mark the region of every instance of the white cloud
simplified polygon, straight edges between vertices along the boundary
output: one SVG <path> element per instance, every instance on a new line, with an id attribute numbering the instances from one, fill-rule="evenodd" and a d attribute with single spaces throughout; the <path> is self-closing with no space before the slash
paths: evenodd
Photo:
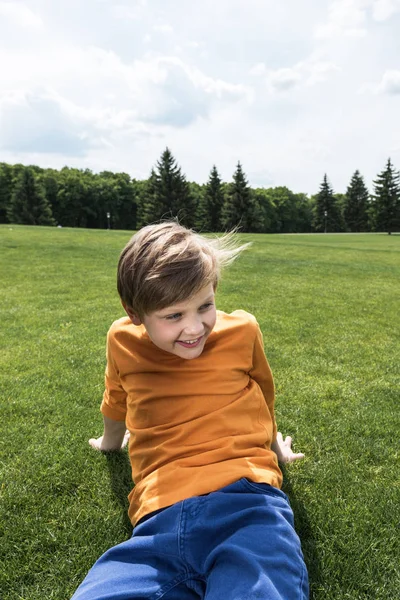
<path id="1" fill-rule="evenodd" d="M 328 174 L 336 191 L 343 191 L 356 167 L 371 181 L 390 154 L 398 169 L 400 162 L 398 135 L 393 123 L 397 120 L 399 87 L 398 38 L 399 0 L 289 0 L 279 3 L 268 0 L 203 0 L 187 8 L 187 0 L 175 0 L 167 5 L 161 0 L 86 0 L 82 2 L 31 0 L 0 0 L 0 137 L 2 161 L 60 167 L 66 164 L 83 168 L 124 170 L 137 177 L 146 177 L 165 146 L 169 145 L 190 180 L 205 181 L 213 162 L 227 181 L 231 177 L 238 159 L 257 184 L 286 185 L 295 191 L 315 192 L 324 172 Z M 373 82 L 362 88 L 369 93 L 357 93 L 364 81 Z M 374 145 L 365 145 L 365 139 L 374 136 Z"/>
<path id="2" fill-rule="evenodd" d="M 125 20 L 136 20 L 140 19 L 143 13 L 143 9 L 145 8 L 147 3 L 145 0 L 140 0 L 142 1 L 137 1 L 130 4 L 117 4 L 111 3 L 110 7 L 112 16 L 116 19 Z"/>
<path id="3" fill-rule="evenodd" d="M 367 32 L 366 23 L 366 9 L 370 0 L 334 0 L 329 6 L 327 22 L 316 26 L 314 34 L 317 39 L 326 39 L 338 37 L 361 37 L 365 36 Z"/>
<path id="4" fill-rule="evenodd" d="M 377 0 L 372 3 L 374 5 L 372 6 L 373 18 L 377 21 L 385 21 L 398 12 L 400 12 L 400 0 Z"/>
<path id="5" fill-rule="evenodd" d="M 373 93 L 382 94 L 395 95 L 400 94 L 400 70 L 395 70 L 387 70 L 383 75 L 381 81 L 377 84 L 367 84 L 364 88 L 365 91 L 372 91 Z"/>
<path id="6" fill-rule="evenodd" d="M 256 63 L 250 70 L 250 75 L 255 76 L 263 75 L 266 74 L 267 70 L 265 64 L 263 63 Z"/>
<path id="7" fill-rule="evenodd" d="M 311 86 L 325 81 L 329 78 L 331 74 L 340 70 L 340 68 L 332 62 L 315 60 L 311 57 L 306 61 L 299 62 L 292 67 L 287 67 L 269 71 L 264 63 L 259 63 L 250 69 L 250 75 L 264 77 L 269 88 L 270 92 L 284 92 L 300 86 Z"/>
<path id="8" fill-rule="evenodd" d="M 213 78 L 204 74 L 201 70 L 185 63 L 180 59 L 175 57 L 160 57 L 137 62 L 134 67 L 135 77 L 139 78 L 141 92 L 137 97 L 137 102 L 140 118 L 146 121 L 167 125 L 182 127 L 186 126 L 199 117 L 207 118 L 215 102 L 234 102 L 242 100 L 251 101 L 251 91 L 247 86 L 233 84 L 217 78 Z"/>
<path id="9" fill-rule="evenodd" d="M 197 49 L 201 47 L 201 43 L 198 42 L 194 40 L 190 40 L 184 45 L 189 48 L 193 48 Z"/>
<path id="10" fill-rule="evenodd" d="M 159 24 L 161 25 L 156 25 L 153 27 L 154 31 L 155 31 L 168 34 L 171 33 L 173 33 L 173 29 L 171 25 L 167 24 Z"/>
<path id="11" fill-rule="evenodd" d="M 314 61 L 316 62 L 305 63 L 304 68 L 305 72 L 307 73 L 306 80 L 307 85 L 312 85 L 326 81 L 330 76 L 332 74 L 341 71 L 341 68 L 333 62 L 325 61 Z"/>
<path id="12" fill-rule="evenodd" d="M 318 24 L 315 29 L 314 34 L 316 38 L 322 40 L 340 37 L 359 38 L 364 37 L 368 32 L 368 18 L 370 14 L 375 21 L 385 21 L 400 11 L 400 0 L 333 0 L 330 5 L 328 11 L 328 18 L 326 22 Z"/>
<path id="13" fill-rule="evenodd" d="M 272 88 L 273 88 L 279 91 L 284 91 L 289 89 L 299 84 L 302 78 L 300 73 L 298 69 L 294 68 L 283 68 L 272 71 L 268 74 L 268 80 Z"/>
<path id="14" fill-rule="evenodd" d="M 89 141 L 88 136 L 84 129 L 66 113 L 62 110 L 62 106 L 48 94 L 14 94 L 4 95 L 0 100 L 1 117 L 0 122 L 0 146 L 11 151 L 19 151 L 25 153 L 33 152 L 37 153 L 46 152 L 65 155 L 83 155 L 87 149 Z"/>
<path id="15" fill-rule="evenodd" d="M 43 26 L 43 22 L 40 16 L 34 13 L 27 5 L 22 2 L 6 1 L 0 1 L 0 16 L 6 18 L 11 23 L 18 26 L 29 29 L 41 29 Z"/>
<path id="16" fill-rule="evenodd" d="M 32 63 L 24 66 L 29 68 L 29 78 L 18 78 L 22 65 L 23 56 L 15 56 L 9 67 L 8 76 L 0 84 L 0 138 L 3 149 L 25 152 L 41 149 L 60 154 L 64 143 L 66 156 L 71 154 L 82 155 L 92 147 L 128 136 L 133 138 L 159 136 L 163 128 L 186 128 L 199 118 L 208 119 L 217 105 L 241 101 L 248 102 L 250 98 L 250 91 L 246 86 L 232 84 L 221 79 L 208 76 L 198 69 L 175 57 L 150 57 L 125 64 L 115 52 L 93 47 L 86 49 L 73 49 L 65 48 L 54 56 L 32 58 Z M 48 79 L 52 79 L 52 86 L 47 85 Z M 15 91 L 10 94 L 7 90 L 11 88 Z"/>

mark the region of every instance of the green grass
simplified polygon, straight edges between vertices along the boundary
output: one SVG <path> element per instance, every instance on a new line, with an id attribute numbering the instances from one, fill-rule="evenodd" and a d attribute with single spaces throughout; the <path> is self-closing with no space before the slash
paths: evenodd
<path id="1" fill-rule="evenodd" d="M 390 600 L 399 597 L 400 580 L 399 565 L 399 363 L 400 235 L 247 235 L 254 245 L 225 274 L 218 293 L 218 308 L 230 311 L 240 307 L 256 314 L 264 333 L 265 348 L 276 379 L 278 424 L 283 433 L 293 435 L 296 449 L 307 453 L 304 461 L 285 468 L 285 490 L 290 496 L 310 575 L 312 600 Z M 1 380 L 0 449 L 0 587 L 2 600 L 67 600 L 97 557 L 108 547 L 129 537 L 130 527 L 126 515 L 130 476 L 127 454 L 105 456 L 90 450 L 87 439 L 101 433 L 100 403 L 105 362 L 105 336 L 111 322 L 123 314 L 115 288 L 116 265 L 119 252 L 129 238 L 130 232 L 76 230 L 0 225 Z"/>

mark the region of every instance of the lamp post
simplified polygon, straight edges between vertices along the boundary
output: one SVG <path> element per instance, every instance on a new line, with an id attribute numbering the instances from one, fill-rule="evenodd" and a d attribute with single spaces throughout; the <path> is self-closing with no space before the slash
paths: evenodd
<path id="1" fill-rule="evenodd" d="M 328 213 L 326 209 L 324 212 L 325 222 L 325 226 L 324 233 L 327 233 L 327 217 Z"/>
<path id="2" fill-rule="evenodd" d="M 110 227 L 110 216 L 111 218 L 110 212 L 108 212 L 106 213 L 107 219 L 107 226 L 108 224 L 107 228 L 109 231 Z"/>

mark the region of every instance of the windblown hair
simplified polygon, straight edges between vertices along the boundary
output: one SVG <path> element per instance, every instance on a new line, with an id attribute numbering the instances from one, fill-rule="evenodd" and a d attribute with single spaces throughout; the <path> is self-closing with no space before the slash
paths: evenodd
<path id="1" fill-rule="evenodd" d="M 249 244 L 238 245 L 234 231 L 217 238 L 206 238 L 180 225 L 173 220 L 157 224 L 145 226 L 134 235 L 122 251 L 118 263 L 117 286 L 121 300 L 131 311 L 141 318 L 145 315 L 189 299 L 209 283 L 216 289 L 223 268 L 232 263 L 235 259 Z"/>

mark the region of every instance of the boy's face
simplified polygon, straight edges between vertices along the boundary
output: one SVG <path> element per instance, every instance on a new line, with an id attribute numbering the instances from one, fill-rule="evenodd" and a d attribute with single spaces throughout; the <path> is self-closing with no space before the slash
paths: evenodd
<path id="1" fill-rule="evenodd" d="M 155 311 L 145 316 L 142 321 L 152 342 L 158 347 L 163 350 L 185 359 L 193 359 L 200 356 L 204 348 L 205 343 L 215 325 L 216 319 L 215 294 L 212 284 L 201 289 L 198 293 L 188 300 L 160 310 Z"/>

